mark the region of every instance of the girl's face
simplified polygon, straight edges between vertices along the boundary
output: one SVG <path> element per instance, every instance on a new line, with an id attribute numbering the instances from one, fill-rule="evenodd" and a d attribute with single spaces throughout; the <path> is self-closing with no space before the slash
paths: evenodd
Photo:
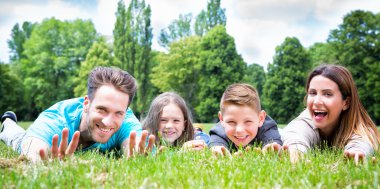
<path id="1" fill-rule="evenodd" d="M 338 124 L 341 112 L 345 110 L 349 107 L 348 102 L 349 97 L 344 100 L 338 85 L 333 81 L 323 76 L 319 75 L 312 78 L 309 86 L 307 98 L 307 106 L 313 121 L 315 125 L 321 132 L 324 136 L 329 136 Z"/>
<path id="2" fill-rule="evenodd" d="M 181 136 L 185 128 L 185 122 L 183 113 L 179 107 L 176 104 L 170 103 L 163 108 L 160 120 L 159 130 L 158 131 L 161 136 L 163 140 L 171 144 Z"/>

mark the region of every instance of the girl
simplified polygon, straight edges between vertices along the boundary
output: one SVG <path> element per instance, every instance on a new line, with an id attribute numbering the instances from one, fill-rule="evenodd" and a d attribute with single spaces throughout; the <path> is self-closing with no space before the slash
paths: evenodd
<path id="1" fill-rule="evenodd" d="M 184 99 L 177 94 L 173 92 L 165 92 L 156 97 L 152 102 L 147 115 L 143 122 L 143 129 L 147 130 L 156 137 L 156 146 L 165 146 L 182 147 L 183 149 L 196 150 L 200 150 L 206 148 L 207 146 L 204 140 L 194 140 L 194 130 L 193 126 L 191 113 L 186 105 Z"/>
<path id="2" fill-rule="evenodd" d="M 307 152 L 308 149 L 325 144 L 334 147 L 344 149 L 344 156 L 348 158 L 354 158 L 356 164 L 366 156 L 370 155 L 377 149 L 380 142 L 378 130 L 361 103 L 351 74 L 345 67 L 334 65 L 321 65 L 313 70 L 310 74 L 307 81 L 306 88 L 307 94 L 305 98 L 307 102 L 307 109 L 285 127 L 283 131 L 284 148 L 289 150 L 290 156 L 292 162 L 297 162 L 302 154 Z"/>

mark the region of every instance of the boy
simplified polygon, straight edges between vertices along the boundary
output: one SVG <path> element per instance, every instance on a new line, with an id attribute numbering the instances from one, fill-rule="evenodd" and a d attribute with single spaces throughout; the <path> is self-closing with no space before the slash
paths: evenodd
<path id="1" fill-rule="evenodd" d="M 271 149 L 275 151 L 279 151 L 281 147 L 282 143 L 280 135 L 278 131 L 276 122 L 268 116 L 264 110 L 261 110 L 260 100 L 256 89 L 247 84 L 232 84 L 224 91 L 220 104 L 220 110 L 218 115 L 220 122 L 210 130 L 210 139 L 209 146 L 215 155 L 230 156 L 230 151 L 236 151 L 242 147 L 244 148 L 255 143 L 261 143 L 263 147 L 263 150 Z"/>

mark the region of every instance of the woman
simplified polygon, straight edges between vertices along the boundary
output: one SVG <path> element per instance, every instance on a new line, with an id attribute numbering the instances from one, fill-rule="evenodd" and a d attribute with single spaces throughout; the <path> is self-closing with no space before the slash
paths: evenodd
<path id="1" fill-rule="evenodd" d="M 306 94 L 307 109 L 285 127 L 283 131 L 284 148 L 289 150 L 290 156 L 292 162 L 297 162 L 302 154 L 306 153 L 308 149 L 322 146 L 334 147 L 344 149 L 344 156 L 348 158 L 354 158 L 356 164 L 367 156 L 371 155 L 377 149 L 380 142 L 378 130 L 361 103 L 351 74 L 345 67 L 336 65 L 321 65 L 313 70 L 309 75 L 306 86 Z"/>

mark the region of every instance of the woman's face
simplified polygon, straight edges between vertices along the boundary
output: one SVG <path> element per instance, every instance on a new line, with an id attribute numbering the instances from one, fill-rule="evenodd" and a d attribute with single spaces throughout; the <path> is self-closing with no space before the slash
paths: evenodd
<path id="1" fill-rule="evenodd" d="M 159 131 L 158 131 L 161 136 L 163 140 L 171 144 L 181 136 L 185 128 L 185 122 L 183 113 L 179 107 L 176 104 L 170 103 L 163 108 L 162 113 L 160 119 Z"/>
<path id="2" fill-rule="evenodd" d="M 338 85 L 333 81 L 323 76 L 319 75 L 312 78 L 310 82 L 308 91 L 307 100 L 307 107 L 309 111 L 313 121 L 315 125 L 321 132 L 324 136 L 329 136 L 339 123 L 340 114 L 349 107 L 348 104 L 348 98 L 344 101 Z"/>

